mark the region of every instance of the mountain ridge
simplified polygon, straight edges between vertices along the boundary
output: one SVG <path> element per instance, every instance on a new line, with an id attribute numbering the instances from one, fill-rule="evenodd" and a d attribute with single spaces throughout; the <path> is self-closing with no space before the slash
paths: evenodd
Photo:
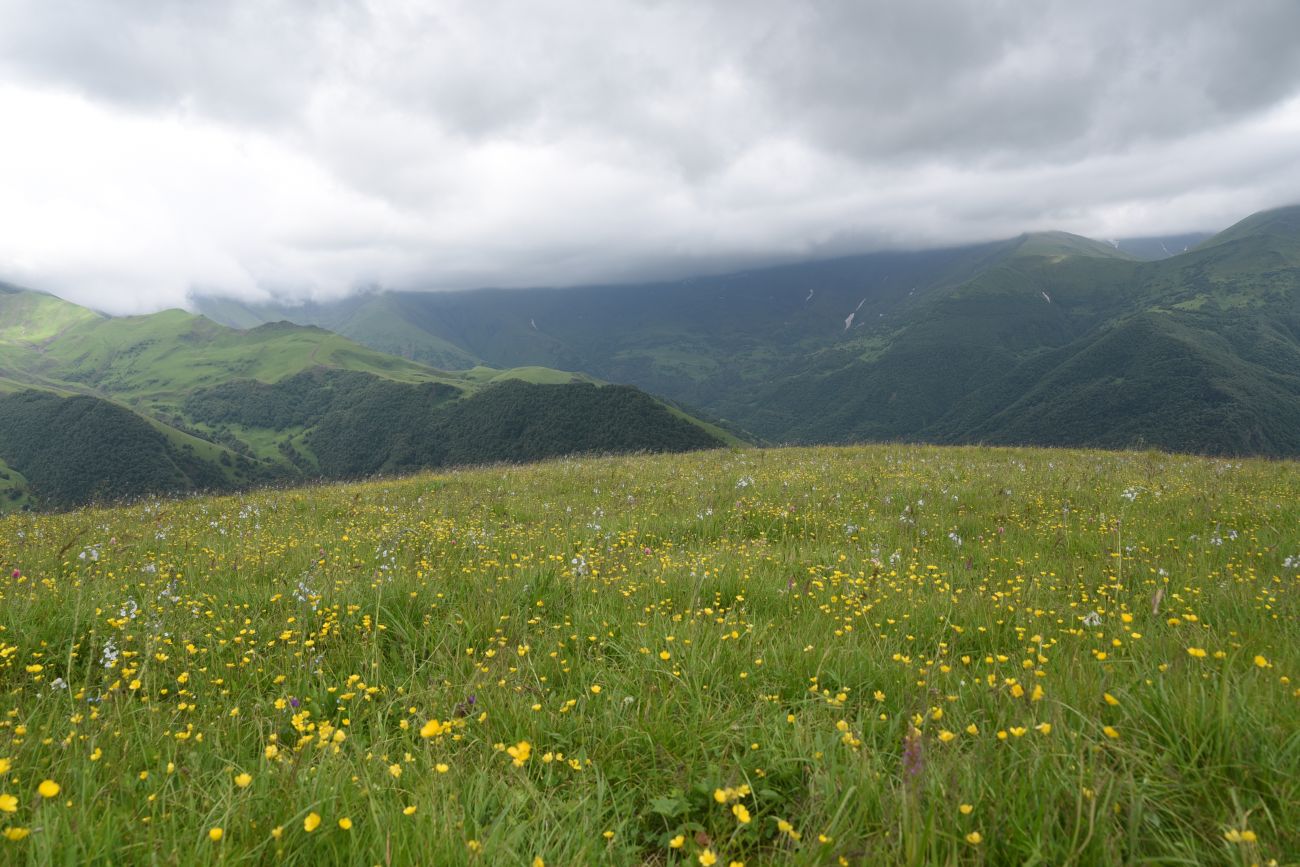
<path id="1" fill-rule="evenodd" d="M 505 419 L 476 420 L 458 405 L 499 402 L 509 393 L 517 409 L 541 431 L 568 424 L 558 405 L 574 418 L 635 417 L 629 437 L 595 424 L 540 438 L 542 457 L 577 452 L 701 448 L 737 441 L 734 436 L 632 388 L 622 389 L 585 375 L 538 367 L 515 370 L 480 368 L 453 374 L 375 351 L 317 326 L 275 321 L 240 331 L 177 308 L 140 316 L 109 317 L 42 293 L 8 289 L 0 297 L 0 311 L 10 312 L 0 333 L 0 457 L 11 477 L 0 481 L 0 509 L 38 501 L 53 507 L 162 490 L 225 489 L 300 478 L 348 478 L 434 467 L 447 460 L 497 461 L 519 459 L 493 432 Z M 316 407 L 314 414 L 277 418 L 249 415 L 268 392 L 291 408 Z M 353 429 L 373 430 L 363 454 L 344 447 Z M 220 399 L 220 413 L 209 403 Z"/>
<path id="2" fill-rule="evenodd" d="M 1037 232 L 969 247 L 865 255 L 628 287 L 583 287 L 443 293 L 379 293 L 314 307 L 314 317 L 334 316 L 333 326 L 365 343 L 384 320 L 381 306 L 399 312 L 406 335 L 405 355 L 421 357 L 415 330 L 490 365 L 542 364 L 582 370 L 607 379 L 629 382 L 694 406 L 772 441 L 829 442 L 897 438 L 962 442 L 981 435 L 1031 444 L 1051 432 L 1018 424 L 996 425 L 1034 379 L 1125 323 L 1155 310 L 1177 319 L 1181 330 L 1156 329 L 1164 349 L 1181 357 L 1212 360 L 1202 371 L 1204 395 L 1218 394 L 1217 379 L 1236 384 L 1226 390 L 1241 419 L 1269 418 L 1262 393 L 1248 382 L 1264 381 L 1285 416 L 1296 399 L 1292 364 L 1300 264 L 1300 205 L 1254 214 L 1205 240 L 1158 259 L 1125 251 L 1122 246 L 1061 232 Z M 1109 434 L 1068 440 L 1071 445 L 1130 442 L 1187 450 L 1199 447 L 1174 430 L 1173 420 L 1194 410 L 1182 404 L 1117 440 Z M 1274 432 L 1265 437 L 1206 437 L 1199 450 L 1300 454 L 1300 440 Z M 1238 336 L 1231 352 L 1185 353 L 1188 342 L 1212 345 L 1226 334 Z M 1251 348 L 1245 334 L 1258 334 L 1275 345 L 1271 360 Z M 260 315 L 294 316 L 293 308 L 274 307 Z M 1058 370 L 1058 377 L 1094 367 L 1079 364 Z M 1158 389 L 1149 389 L 1143 399 L 1168 402 Z M 974 412 L 971 393 L 988 399 Z M 1078 407 L 1064 417 L 1085 422 Z"/>

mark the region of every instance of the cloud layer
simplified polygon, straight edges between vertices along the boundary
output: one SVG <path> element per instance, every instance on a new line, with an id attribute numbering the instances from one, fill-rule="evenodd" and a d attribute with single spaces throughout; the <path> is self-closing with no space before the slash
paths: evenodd
<path id="1" fill-rule="evenodd" d="M 0 207 L 0 279 L 37 286 L 114 313 L 181 305 L 193 290 L 245 297 L 329 298 L 372 285 L 430 289 L 557 284 L 667 276 L 805 256 L 978 240 L 1049 227 L 1109 238 L 1221 227 L 1259 208 L 1300 201 L 1300 81 L 1300 7 L 1289 0 L 1253 0 L 1249 4 L 1065 2 L 663 2 L 261 0 L 203 3 L 132 0 L 8 0 L 0 12 Z"/>

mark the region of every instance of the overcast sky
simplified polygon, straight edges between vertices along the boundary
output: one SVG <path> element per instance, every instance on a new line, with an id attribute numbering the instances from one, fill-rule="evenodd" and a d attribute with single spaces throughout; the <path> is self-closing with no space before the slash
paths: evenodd
<path id="1" fill-rule="evenodd" d="M 776 260 L 1007 237 L 1026 230 L 1056 228 L 1107 238 L 1221 228 L 1258 209 L 1300 201 L 1300 4 L 1291 0 L 1127 2 L 829 2 L 658 0 L 427 0 L 225 0 L 0 0 L 0 280 L 38 287 L 110 312 L 140 312 L 183 304 L 192 290 L 254 298 L 333 298 L 363 286 L 435 289 L 598 282 L 681 275 Z"/>

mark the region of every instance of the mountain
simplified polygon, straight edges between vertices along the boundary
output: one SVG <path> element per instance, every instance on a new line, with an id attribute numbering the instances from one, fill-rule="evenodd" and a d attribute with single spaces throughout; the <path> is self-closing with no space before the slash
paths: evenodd
<path id="1" fill-rule="evenodd" d="M 177 309 L 145 316 L 109 317 L 50 296 L 0 285 L 0 509 L 32 504 L 58 508 L 161 491 L 234 488 L 274 481 L 316 477 L 347 478 L 452 464 L 536 459 L 573 453 L 684 450 L 734 442 L 736 438 L 634 388 L 606 384 L 592 377 L 536 366 L 509 371 L 480 366 L 452 373 L 370 349 L 319 327 L 276 322 L 238 330 Z"/>
<path id="2" fill-rule="evenodd" d="M 1168 258 L 1187 251 L 1212 237 L 1212 233 L 1196 232 L 1176 235 L 1121 239 L 1110 242 L 1115 248 L 1135 258 L 1147 261 L 1153 261 Z"/>
<path id="3" fill-rule="evenodd" d="M 159 491 L 232 488 L 290 479 L 356 477 L 452 464 L 526 460 L 574 452 L 688 449 L 734 441 L 729 428 L 781 443 L 898 440 L 1117 447 L 1142 446 L 1215 454 L 1300 455 L 1300 207 L 1259 213 L 1174 255 L 1154 259 L 1137 244 L 1101 242 L 1060 232 L 1030 233 L 1000 242 L 937 250 L 888 252 L 652 284 L 446 293 L 370 293 L 329 304 L 277 308 L 198 298 L 200 309 L 231 324 L 179 310 L 112 318 L 43 294 L 0 283 L 0 509 L 32 504 L 58 507 Z M 677 402 L 668 405 L 634 388 L 604 384 L 624 381 Z"/>
<path id="4" fill-rule="evenodd" d="M 1300 455 L 1300 207 L 1259 213 L 1212 237 L 1188 236 L 1108 243 L 1057 232 L 1027 234 L 1001 242 L 939 250 L 881 253 L 685 280 L 636 285 L 435 293 L 375 293 L 306 308 L 225 304 L 247 322 L 282 318 L 325 323 L 356 340 L 419 360 L 438 358 L 508 367 L 530 364 L 578 370 L 666 395 L 774 442 L 893 440 L 1153 447 L 1217 454 Z"/>

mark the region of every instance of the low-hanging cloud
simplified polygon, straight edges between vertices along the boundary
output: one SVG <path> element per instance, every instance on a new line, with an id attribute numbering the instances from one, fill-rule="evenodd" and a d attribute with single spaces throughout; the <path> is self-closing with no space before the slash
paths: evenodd
<path id="1" fill-rule="evenodd" d="M 256 298 L 331 298 L 368 286 L 437 289 L 629 280 L 860 250 L 973 241 L 1049 227 L 1112 238 L 1219 227 L 1257 209 L 1300 200 L 1300 51 L 1300 6 L 1286 0 L 1247 3 L 916 2 L 723 3 L 548 0 L 426 3 L 379 0 L 252 0 L 217 3 L 9 0 L 0 17 L 0 280 L 30 284 L 114 313 L 181 305 L 193 291 Z"/>

